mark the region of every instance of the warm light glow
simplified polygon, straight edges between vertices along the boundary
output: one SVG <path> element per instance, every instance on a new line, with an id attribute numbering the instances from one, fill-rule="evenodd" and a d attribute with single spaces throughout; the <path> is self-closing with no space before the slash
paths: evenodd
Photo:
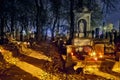
<path id="1" fill-rule="evenodd" d="M 0 52 L 4 52 L 4 49 L 0 49 Z"/>
<path id="2" fill-rule="evenodd" d="M 27 44 L 30 45 L 29 41 Z"/>
<path id="3" fill-rule="evenodd" d="M 64 41 L 64 44 L 66 44 L 66 41 Z"/>
<path id="4" fill-rule="evenodd" d="M 18 46 L 20 43 L 21 42 L 17 42 Z"/>
<path id="5" fill-rule="evenodd" d="M 74 53 L 72 51 L 71 55 L 73 56 Z"/>
<path id="6" fill-rule="evenodd" d="M 22 43 L 26 45 L 28 43 L 26 42 Z"/>
<path id="7" fill-rule="evenodd" d="M 92 53 L 94 57 L 96 54 L 95 52 Z"/>
<path id="8" fill-rule="evenodd" d="M 23 70 L 28 73 L 29 73 L 33 76 L 39 78 L 37 79 L 41 80 L 41 77 L 43 74 L 48 75 L 52 75 L 50 74 L 40 68 L 26 62 L 19 60 L 19 59 L 12 56 L 12 52 L 5 50 L 4 49 L 5 53 L 7 53 L 5 56 L 3 52 L 2 54 L 4 57 L 4 58 L 6 61 L 7 62 L 14 65 L 18 67 L 22 70 Z M 33 53 L 35 54 L 30 56 L 33 57 L 35 57 L 35 55 L 42 56 L 44 57 L 40 57 L 45 60 L 46 59 L 45 55 L 38 55 L 37 53 Z M 56 79 L 54 80 L 57 80 L 57 77 L 53 75 L 52 76 Z M 0 48 L 0 50 L 1 50 L 1 49 Z M 9 57 L 8 58 L 8 56 L 9 56 Z M 28 68 L 28 66 L 29 66 L 29 67 Z"/>
<path id="9" fill-rule="evenodd" d="M 81 47 L 78 48 L 80 52 L 81 51 L 84 49 Z"/>
<path id="10" fill-rule="evenodd" d="M 96 56 L 96 54 L 97 53 L 94 52 L 90 53 L 90 56 Z"/>
<path id="11" fill-rule="evenodd" d="M 99 59 L 95 58 L 93 59 L 96 61 Z"/>
<path id="12" fill-rule="evenodd" d="M 92 45 L 91 39 L 84 39 L 74 38 L 73 43 L 73 45 L 79 46 Z"/>
<path id="13" fill-rule="evenodd" d="M 104 56 L 100 55 L 100 59 L 101 58 Z"/>
<path id="14" fill-rule="evenodd" d="M 72 46 L 67 46 L 67 53 L 71 53 L 72 51 Z"/>
<path id="15" fill-rule="evenodd" d="M 62 40 L 62 38 L 59 39 Z"/>

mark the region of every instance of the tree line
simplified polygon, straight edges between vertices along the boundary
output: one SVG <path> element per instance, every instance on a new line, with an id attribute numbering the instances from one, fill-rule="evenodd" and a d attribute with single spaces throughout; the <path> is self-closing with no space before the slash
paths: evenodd
<path id="1" fill-rule="evenodd" d="M 74 34 L 74 12 L 73 12 L 74 10 L 81 11 L 85 5 L 92 13 L 92 26 L 97 25 L 102 19 L 104 13 L 104 15 L 113 9 L 115 9 L 115 4 L 118 0 L 97 0 L 0 0 L 0 36 L 1 40 L 3 40 L 6 32 L 9 32 L 10 34 L 13 38 L 18 37 L 14 35 L 16 34 L 16 35 L 20 34 L 20 37 L 19 35 L 21 42 L 23 39 L 23 32 L 24 30 L 26 34 L 29 34 L 29 31 L 34 28 L 35 30 L 35 39 L 38 41 L 46 39 L 47 34 L 47 30 L 49 29 L 51 33 L 51 39 L 54 40 L 55 35 L 59 32 L 59 28 L 62 27 L 67 30 L 68 30 L 70 36 L 70 40 L 74 37 L 73 32 Z M 103 4 L 102 6 L 99 4 Z"/>

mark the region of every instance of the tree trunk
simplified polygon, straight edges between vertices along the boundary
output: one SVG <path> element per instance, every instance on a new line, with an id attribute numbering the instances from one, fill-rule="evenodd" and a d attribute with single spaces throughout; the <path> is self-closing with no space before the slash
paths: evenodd
<path id="1" fill-rule="evenodd" d="M 14 17 L 12 13 L 11 20 L 11 34 L 12 38 L 15 38 L 14 33 Z"/>
<path id="2" fill-rule="evenodd" d="M 26 18 L 24 25 L 24 27 L 26 35 L 25 40 L 28 40 L 30 36 L 29 35 L 28 22 L 29 20 Z"/>
<path id="3" fill-rule="evenodd" d="M 22 24 L 22 28 L 20 32 L 20 41 L 23 41 L 23 26 Z"/>
<path id="4" fill-rule="evenodd" d="M 56 17 L 53 24 L 52 30 L 51 33 L 52 31 L 51 36 L 51 40 L 54 40 L 54 34 L 55 30 L 54 32 L 57 21 L 57 15 Z"/>
<path id="5" fill-rule="evenodd" d="M 54 39 L 54 29 L 52 29 L 51 32 L 51 41 L 55 40 Z"/>
<path id="6" fill-rule="evenodd" d="M 44 38 L 45 42 L 47 39 L 47 29 L 45 29 L 45 33 Z"/>
<path id="7" fill-rule="evenodd" d="M 15 38 L 14 28 L 15 22 L 15 12 L 16 14 L 15 7 L 15 0 L 13 0 L 11 3 L 11 26 L 10 24 L 11 30 L 11 37 L 14 38 Z"/>
<path id="8" fill-rule="evenodd" d="M 0 35 L 1 39 L 0 44 L 3 44 L 4 42 L 4 25 L 5 27 L 4 22 L 4 18 L 2 16 L 1 20 L 1 24 L 0 29 L 1 27 L 0 31 L 1 29 Z"/>
<path id="9" fill-rule="evenodd" d="M 37 28 L 36 32 L 36 36 L 35 36 L 37 41 L 43 40 L 42 39 L 42 27 L 41 18 L 40 18 L 42 13 L 41 13 L 43 9 L 43 4 L 41 0 L 35 0 L 37 10 L 36 19 L 36 28 L 37 26 L 36 30 Z"/>
<path id="10" fill-rule="evenodd" d="M 70 21 L 71 19 L 70 28 L 70 37 L 69 42 L 71 45 L 72 41 L 73 37 L 74 39 L 74 13 L 73 12 L 74 0 L 70 0 Z"/>
<path id="11" fill-rule="evenodd" d="M 38 7 L 36 18 L 36 28 L 37 26 L 36 31 L 36 40 L 39 41 L 41 40 L 42 36 L 41 30 L 42 26 L 41 28 L 40 17 L 40 12 Z"/>

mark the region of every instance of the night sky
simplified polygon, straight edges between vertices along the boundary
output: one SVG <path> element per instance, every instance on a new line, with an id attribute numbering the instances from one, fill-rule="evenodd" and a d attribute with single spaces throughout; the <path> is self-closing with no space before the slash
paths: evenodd
<path id="1" fill-rule="evenodd" d="M 118 29 L 118 24 L 120 20 L 120 2 L 118 3 L 116 3 L 116 7 L 117 9 L 110 12 L 112 13 L 107 14 L 106 19 L 106 23 L 113 23 L 116 29 L 117 27 Z"/>

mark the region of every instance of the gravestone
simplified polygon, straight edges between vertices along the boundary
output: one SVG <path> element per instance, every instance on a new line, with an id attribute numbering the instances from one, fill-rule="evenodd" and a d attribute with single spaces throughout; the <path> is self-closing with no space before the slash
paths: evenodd
<path id="1" fill-rule="evenodd" d="M 83 11 L 79 12 L 80 11 L 74 11 L 75 18 L 75 22 L 74 27 L 76 33 L 74 34 L 78 36 L 77 37 L 81 38 L 82 37 L 90 37 L 91 27 L 90 28 L 91 24 L 90 26 L 91 20 L 91 12 L 87 10 L 89 9 L 85 8 L 84 7 Z"/>

